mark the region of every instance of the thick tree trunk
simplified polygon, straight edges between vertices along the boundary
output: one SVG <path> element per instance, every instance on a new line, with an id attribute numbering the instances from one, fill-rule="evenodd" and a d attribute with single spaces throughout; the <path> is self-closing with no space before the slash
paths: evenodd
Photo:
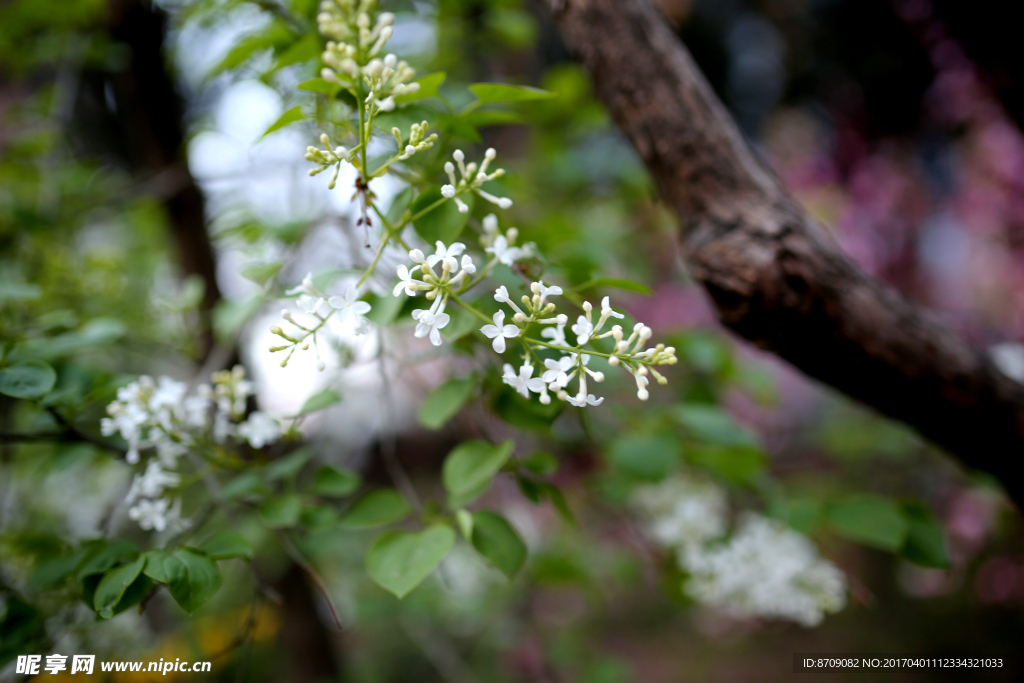
<path id="1" fill-rule="evenodd" d="M 1024 503 L 1024 485 L 1014 473 L 1024 447 L 1024 386 L 1001 373 L 983 350 L 973 348 L 947 326 L 859 269 L 787 193 L 776 175 L 756 157 L 670 27 L 648 0 L 547 0 L 568 50 L 592 73 L 596 93 L 645 162 L 663 198 L 680 220 L 682 249 L 691 272 L 711 296 L 722 323 L 741 336 L 789 361 L 802 371 L 911 426 L 958 457 L 965 465 L 996 475 L 1019 507 Z"/>

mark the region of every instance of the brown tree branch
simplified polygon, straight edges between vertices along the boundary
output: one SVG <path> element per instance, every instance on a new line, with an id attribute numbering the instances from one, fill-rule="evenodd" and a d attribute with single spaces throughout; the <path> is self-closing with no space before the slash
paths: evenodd
<path id="1" fill-rule="evenodd" d="M 597 96 L 642 157 L 663 198 L 680 220 L 682 249 L 690 271 L 709 294 L 725 327 L 783 358 L 807 374 L 917 429 L 922 435 L 956 455 L 967 466 L 996 475 L 1018 506 L 1024 505 L 1024 483 L 1014 474 L 1024 448 L 1024 386 L 1001 373 L 983 350 L 976 349 L 931 314 L 911 304 L 883 284 L 863 273 L 788 194 L 775 173 L 756 157 L 670 27 L 648 0 L 547 0 L 568 50 L 592 73 Z"/>

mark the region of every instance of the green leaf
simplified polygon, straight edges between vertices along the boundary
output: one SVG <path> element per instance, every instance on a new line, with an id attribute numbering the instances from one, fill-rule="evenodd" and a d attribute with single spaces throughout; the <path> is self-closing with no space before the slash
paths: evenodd
<path id="1" fill-rule="evenodd" d="M 103 618 L 111 618 L 115 607 L 121 599 L 129 585 L 133 583 L 142 570 L 147 561 L 144 557 L 140 557 L 134 561 L 108 571 L 99 582 L 93 597 L 93 605 L 96 612 Z"/>
<path id="2" fill-rule="evenodd" d="M 510 458 L 514 445 L 513 440 L 506 440 L 497 445 L 481 440 L 471 440 L 463 442 L 450 452 L 446 458 L 442 468 L 442 479 L 448 492 L 455 496 L 461 496 L 487 486 L 498 472 Z"/>
<path id="3" fill-rule="evenodd" d="M 418 235 L 431 246 L 438 240 L 448 245 L 454 242 L 465 226 L 473 206 L 473 193 L 464 193 L 459 197 L 470 207 L 470 212 L 461 213 L 453 200 L 446 200 L 414 221 L 414 228 Z M 414 215 L 426 209 L 439 200 L 444 199 L 439 188 L 431 188 L 418 195 L 411 205 L 411 211 Z"/>
<path id="4" fill-rule="evenodd" d="M 819 502 L 808 499 L 789 499 L 776 502 L 772 514 L 787 523 L 790 527 L 804 534 L 810 534 L 817 528 L 822 516 L 822 507 Z"/>
<path id="5" fill-rule="evenodd" d="M 411 94 L 401 95 L 395 98 L 396 104 L 401 105 L 414 101 L 437 96 L 438 88 L 443 84 L 446 78 L 445 72 L 436 72 L 422 77 L 415 82 L 420 84 L 419 90 L 415 93 Z"/>
<path id="6" fill-rule="evenodd" d="M 156 549 L 148 551 L 142 555 L 146 562 L 142 571 L 145 575 L 160 583 L 169 583 L 169 576 L 164 563 L 171 562 L 180 562 L 170 552 L 160 549 Z"/>
<path id="7" fill-rule="evenodd" d="M 38 398 L 49 392 L 56 383 L 56 374 L 52 367 L 43 361 L 32 360 L 23 363 L 0 369 L 0 394 L 22 399 L 29 399 Z"/>
<path id="8" fill-rule="evenodd" d="M 276 61 L 273 70 L 277 70 L 290 65 L 310 60 L 319 56 L 323 49 L 319 35 L 311 31 L 281 52 Z"/>
<path id="9" fill-rule="evenodd" d="M 293 526 L 297 523 L 301 510 L 301 498 L 295 493 L 272 498 L 264 502 L 259 509 L 260 516 L 266 525 L 272 528 L 285 528 Z"/>
<path id="10" fill-rule="evenodd" d="M 455 511 L 456 522 L 459 529 L 466 541 L 471 542 L 473 525 L 473 515 L 466 510 L 461 508 Z"/>
<path id="11" fill-rule="evenodd" d="M 321 410 L 341 402 L 342 398 L 339 393 L 331 389 L 324 389 L 324 390 L 310 396 L 304 403 L 298 413 L 291 417 L 296 418 Z"/>
<path id="12" fill-rule="evenodd" d="M 680 445 L 676 439 L 666 435 L 653 435 L 647 436 L 636 435 L 623 438 L 613 442 L 608 451 L 608 458 L 617 469 L 630 476 L 646 480 L 659 480 L 665 477 L 679 462 L 681 455 Z"/>
<path id="13" fill-rule="evenodd" d="M 292 32 L 279 21 L 273 21 L 260 31 L 243 37 L 233 46 L 221 61 L 210 70 L 207 77 L 214 76 L 227 70 L 236 68 L 244 63 L 257 53 L 278 46 L 288 44 L 293 38 Z"/>
<path id="14" fill-rule="evenodd" d="M 260 286 L 262 286 L 280 270 L 284 263 L 279 261 L 264 263 L 253 263 L 241 268 L 239 272 L 242 276 Z"/>
<path id="15" fill-rule="evenodd" d="M 260 293 L 246 299 L 223 299 L 217 303 L 213 311 L 213 327 L 218 339 L 222 341 L 229 341 L 238 333 L 248 320 L 260 310 L 264 303 L 263 297 Z"/>
<path id="16" fill-rule="evenodd" d="M 504 517 L 489 511 L 481 511 L 473 514 L 472 535 L 472 544 L 479 554 L 502 572 L 509 580 L 513 579 L 524 565 L 527 557 L 527 548 L 519 535 Z"/>
<path id="17" fill-rule="evenodd" d="M 492 406 L 497 415 L 507 423 L 519 429 L 543 432 L 548 432 L 552 424 L 567 404 L 561 401 L 551 401 L 547 406 L 536 400 L 525 399 L 516 391 L 510 387 L 504 386 L 494 396 Z"/>
<path id="18" fill-rule="evenodd" d="M 191 548 L 182 548 L 172 553 L 179 563 L 165 562 L 164 566 L 168 576 L 168 587 L 173 598 L 187 613 L 192 614 L 215 594 L 221 585 L 222 577 L 215 562 L 200 550 Z"/>
<path id="19" fill-rule="evenodd" d="M 227 483 L 221 490 L 219 496 L 220 500 L 234 500 L 250 496 L 260 496 L 268 494 L 270 490 L 260 476 L 253 472 L 246 472 L 237 476 Z"/>
<path id="20" fill-rule="evenodd" d="M 299 83 L 296 87 L 300 90 L 324 94 L 332 98 L 343 87 L 339 84 L 330 82 L 320 78 L 315 78 Z"/>
<path id="21" fill-rule="evenodd" d="M 716 406 L 701 404 L 678 405 L 671 414 L 692 438 L 702 442 L 726 446 L 744 446 L 760 448 L 759 440 L 755 434 L 735 421 L 730 415 Z"/>
<path id="22" fill-rule="evenodd" d="M 260 138 L 264 137 L 284 127 L 293 123 L 305 119 L 300 106 L 296 106 L 284 112 L 274 123 L 272 123 Z"/>
<path id="23" fill-rule="evenodd" d="M 617 278 L 598 278 L 587 282 L 574 288 L 574 291 L 580 292 L 592 289 L 603 288 L 612 288 L 649 295 L 653 292 L 648 286 L 629 280 Z"/>
<path id="24" fill-rule="evenodd" d="M 215 560 L 221 560 L 235 558 L 251 559 L 254 552 L 253 546 L 243 535 L 236 531 L 225 531 L 216 534 L 207 539 L 199 547 L 206 552 L 209 557 Z"/>
<path id="25" fill-rule="evenodd" d="M 936 521 L 929 510 L 923 504 L 916 502 L 908 502 L 903 505 L 903 512 L 908 524 L 907 537 L 899 553 L 907 560 L 921 566 L 934 568 L 949 569 L 951 565 L 942 528 Z"/>
<path id="26" fill-rule="evenodd" d="M 462 407 L 469 400 L 475 386 L 475 380 L 471 377 L 467 378 L 450 380 L 433 391 L 421 405 L 418 414 L 418 420 L 421 425 L 429 429 L 436 430 L 445 425 Z"/>
<path id="27" fill-rule="evenodd" d="M 339 523 L 341 527 L 349 529 L 361 529 L 390 524 L 400 521 L 409 515 L 410 509 L 405 499 L 395 489 L 381 488 L 370 492 L 355 503 L 342 517 Z"/>
<path id="28" fill-rule="evenodd" d="M 473 110 L 462 115 L 463 119 L 472 126 L 476 128 L 482 128 L 487 126 L 520 124 L 525 123 L 524 117 L 521 113 L 514 111 L 486 109 L 488 110 Z"/>
<path id="29" fill-rule="evenodd" d="M 338 513 L 333 507 L 316 505 L 303 507 L 300 517 L 300 521 L 303 527 L 310 531 L 315 532 L 323 531 L 332 527 L 338 518 Z"/>
<path id="30" fill-rule="evenodd" d="M 891 552 L 895 552 L 901 548 L 907 536 L 909 524 L 896 504 L 892 500 L 869 494 L 853 494 L 835 502 L 828 508 L 827 517 L 830 526 L 835 532 L 852 541 Z"/>
<path id="31" fill-rule="evenodd" d="M 332 497 L 342 497 L 350 495 L 359 487 L 361 480 L 358 474 L 348 468 L 338 468 L 328 465 L 319 468 L 314 477 L 313 490 L 317 495 Z"/>
<path id="32" fill-rule="evenodd" d="M 517 102 L 550 98 L 555 97 L 556 93 L 528 86 L 521 86 L 505 84 L 483 83 L 469 85 L 469 89 L 477 97 L 480 105 L 498 102 Z"/>
<path id="33" fill-rule="evenodd" d="M 284 457 L 275 460 L 268 464 L 264 471 L 264 477 L 269 481 L 282 480 L 294 480 L 298 473 L 315 454 L 314 449 L 307 447 L 303 447 Z"/>
<path id="34" fill-rule="evenodd" d="M 547 477 L 556 473 L 559 467 L 559 462 L 555 456 L 545 451 L 536 451 L 520 461 L 521 466 L 533 473 L 541 477 Z"/>
<path id="35" fill-rule="evenodd" d="M 712 444 L 694 446 L 688 449 L 687 455 L 690 462 L 713 472 L 729 482 L 740 485 L 751 485 L 765 469 L 768 461 L 765 453 L 758 448 L 749 446 L 721 446 Z"/>
<path id="36" fill-rule="evenodd" d="M 86 561 L 78 572 L 78 578 L 82 579 L 91 575 L 103 574 L 121 560 L 134 561 L 138 555 L 137 545 L 129 541 L 118 541 L 109 545 L 101 541 L 97 546 L 99 550 Z"/>
<path id="37" fill-rule="evenodd" d="M 366 570 L 371 579 L 383 588 L 401 599 L 430 575 L 453 547 L 457 535 L 449 526 L 435 525 L 416 533 L 397 531 L 388 532 L 379 537 L 369 550 L 366 561 Z"/>

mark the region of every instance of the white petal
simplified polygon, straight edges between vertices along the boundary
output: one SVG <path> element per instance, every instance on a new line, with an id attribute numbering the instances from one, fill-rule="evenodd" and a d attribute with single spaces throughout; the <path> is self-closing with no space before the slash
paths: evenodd
<path id="1" fill-rule="evenodd" d="M 493 349 L 495 352 L 500 354 L 505 352 L 506 348 L 505 338 L 499 335 L 494 337 L 492 344 Z"/>
<path id="2" fill-rule="evenodd" d="M 519 328 L 515 325 L 510 324 L 503 326 L 502 331 L 503 336 L 509 338 L 514 338 L 518 337 L 520 332 Z"/>
<path id="3" fill-rule="evenodd" d="M 480 328 L 480 332 L 489 339 L 493 339 L 500 336 L 500 332 L 499 328 L 493 325 L 488 324 Z"/>

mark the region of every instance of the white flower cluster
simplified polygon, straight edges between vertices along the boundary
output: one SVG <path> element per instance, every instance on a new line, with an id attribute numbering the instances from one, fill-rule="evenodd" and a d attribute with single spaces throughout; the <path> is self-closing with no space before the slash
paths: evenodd
<path id="1" fill-rule="evenodd" d="M 328 189 L 334 189 L 340 170 L 341 163 L 353 160 L 354 153 L 340 145 L 332 148 L 329 136 L 324 132 L 319 139 L 325 148 L 321 150 L 314 146 L 308 146 L 304 156 L 307 160 L 318 164 L 319 168 L 315 168 L 309 171 L 309 176 L 315 176 L 333 166 L 334 170 L 328 184 Z"/>
<path id="2" fill-rule="evenodd" d="M 172 489 L 180 485 L 180 477 L 175 471 L 180 455 L 208 447 L 208 443 L 225 444 L 230 439 L 243 439 L 255 448 L 260 448 L 279 439 L 281 426 L 271 417 L 256 410 L 245 419 L 246 402 L 254 390 L 240 365 L 233 370 L 213 373 L 213 385 L 201 385 L 189 396 L 187 384 L 164 377 L 154 380 L 146 375 L 118 390 L 117 399 L 106 407 L 109 417 L 101 419 L 101 432 L 106 436 L 120 434 L 130 445 L 125 459 L 131 464 L 140 462 L 140 450 L 154 449 L 156 457 L 147 462 L 144 473 L 135 476 L 126 500 L 130 517 L 144 529 L 160 531 L 170 528 L 181 528 L 188 523 L 180 517 L 180 499 L 171 500 L 163 495 L 166 489 Z"/>
<path id="3" fill-rule="evenodd" d="M 485 251 L 490 254 L 500 263 L 507 266 L 511 266 L 516 262 L 536 256 L 534 243 L 528 243 L 521 246 L 515 246 L 515 242 L 518 236 L 518 231 L 515 227 L 509 228 L 504 235 L 499 230 L 497 217 L 493 214 L 488 214 L 482 221 L 484 233 L 480 241 Z"/>
<path id="4" fill-rule="evenodd" d="M 752 513 L 746 514 L 727 539 L 727 505 L 724 491 L 709 481 L 689 475 L 677 475 L 658 484 L 639 487 L 634 493 L 632 502 L 645 521 L 643 531 L 652 541 L 674 550 L 680 567 L 690 575 L 683 586 L 687 593 L 701 603 L 741 618 L 758 617 L 790 619 L 806 626 L 818 625 L 826 613 L 838 612 L 846 605 L 846 578 L 840 569 L 820 556 L 808 538 L 777 521 Z"/>
<path id="5" fill-rule="evenodd" d="M 435 253 L 425 257 L 421 250 L 415 248 L 409 252 L 409 258 L 416 264 L 410 269 L 402 263 L 397 270 L 400 281 L 393 290 L 394 297 L 404 292 L 407 296 L 416 296 L 416 291 L 425 291 L 425 298 L 433 302 L 428 310 L 415 309 L 411 315 L 417 322 L 415 333 L 416 338 L 428 337 L 433 345 L 439 346 L 443 343 L 440 331 L 450 322 L 450 315 L 444 312 L 449 296 L 467 287 L 477 270 L 470 255 L 464 255 L 465 245 L 456 241 L 450 247 L 437 240 Z M 441 263 L 441 273 L 437 274 L 433 267 Z M 412 278 L 419 271 L 419 279 Z"/>
<path id="6" fill-rule="evenodd" d="M 354 326 L 354 334 L 361 335 L 366 333 L 369 323 L 364 316 L 371 310 L 371 304 L 360 300 L 356 286 L 349 286 L 341 296 L 329 296 L 320 291 L 312 282 L 312 273 L 308 273 L 299 286 L 287 291 L 287 295 L 300 295 L 295 305 L 305 314 L 311 316 L 315 320 L 297 320 L 287 308 L 282 310 L 282 318 L 298 329 L 286 332 L 279 326 L 271 326 L 271 332 L 287 341 L 287 344 L 269 347 L 271 352 L 289 351 L 280 366 L 285 367 L 297 349 L 308 350 L 312 342 L 317 359 L 316 364 L 318 371 L 323 371 L 326 366 L 319 354 L 317 334 L 329 319 L 333 318 L 341 323 L 351 322 Z"/>
<path id="7" fill-rule="evenodd" d="M 495 148 L 488 148 L 485 153 L 484 159 L 479 166 L 474 162 L 466 164 L 464 153 L 460 150 L 455 150 L 452 155 L 458 166 L 461 179 L 457 179 L 455 174 L 456 166 L 451 162 L 446 162 L 444 169 L 449 178 L 451 184 L 442 185 L 441 192 L 445 198 L 454 199 L 459 211 L 463 213 L 468 212 L 469 208 L 457 195 L 467 192 L 474 192 L 482 198 L 504 209 L 512 207 L 512 200 L 507 198 L 493 196 L 481 188 L 484 183 L 503 176 L 505 173 L 504 169 L 496 169 L 488 175 L 487 171 L 489 166 L 496 156 Z"/>
<path id="8" fill-rule="evenodd" d="M 321 71 L 321 78 L 348 88 L 358 88 L 360 83 L 365 83 L 369 90 L 365 103 L 385 112 L 395 109 L 395 97 L 417 92 L 420 86 L 413 81 L 416 72 L 404 61 L 399 61 L 392 53 L 380 58 L 376 58 L 393 34 L 394 14 L 387 12 L 376 14 L 376 0 L 323 0 L 317 17 L 318 29 L 328 40 L 322 59 L 326 65 Z"/>

